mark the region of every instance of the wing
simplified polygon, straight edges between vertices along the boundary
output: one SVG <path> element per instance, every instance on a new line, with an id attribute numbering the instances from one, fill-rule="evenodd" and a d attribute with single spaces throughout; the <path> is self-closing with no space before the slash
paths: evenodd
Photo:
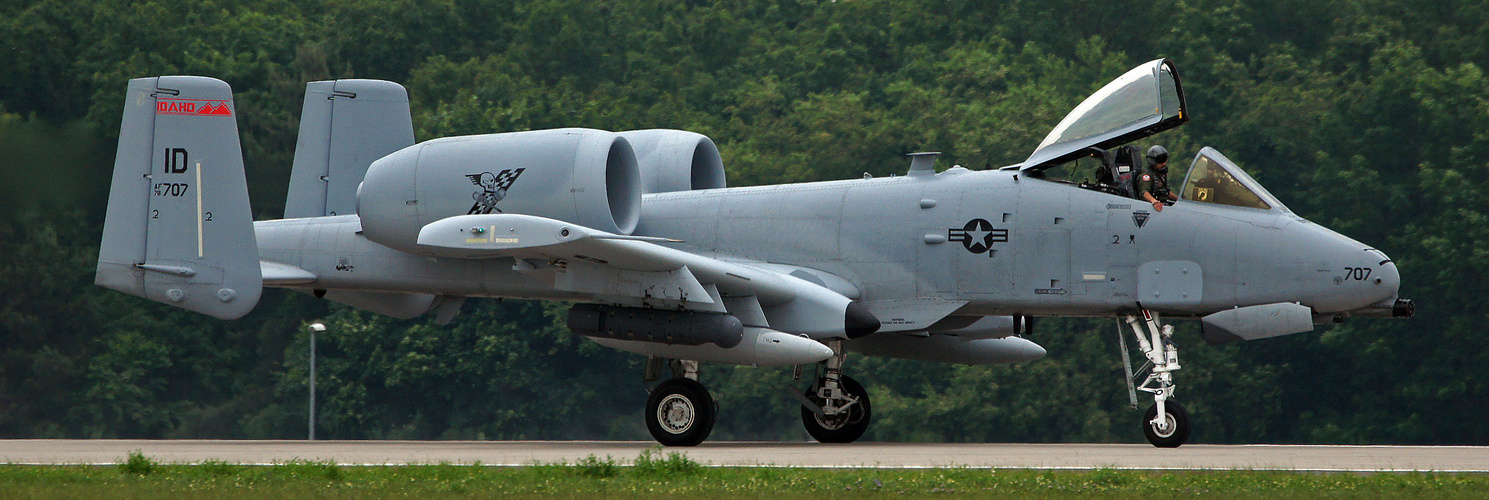
<path id="1" fill-rule="evenodd" d="M 514 268 L 539 279 L 552 279 L 556 289 L 593 295 L 597 302 L 639 307 L 729 312 L 746 324 L 814 338 L 859 337 L 879 330 L 879 320 L 843 293 L 795 275 L 738 262 L 733 262 L 665 246 L 677 240 L 618 235 L 548 218 L 516 214 L 457 215 L 422 227 L 417 241 L 421 248 L 436 257 L 475 259 L 514 258 Z"/>

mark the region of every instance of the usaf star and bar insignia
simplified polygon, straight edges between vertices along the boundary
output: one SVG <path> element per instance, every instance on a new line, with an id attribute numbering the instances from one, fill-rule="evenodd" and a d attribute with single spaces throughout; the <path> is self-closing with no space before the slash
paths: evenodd
<path id="1" fill-rule="evenodd" d="M 976 218 L 969 221 L 961 228 L 948 228 L 948 241 L 961 242 L 965 249 L 974 254 L 988 253 L 991 258 L 993 243 L 1009 242 L 1008 230 L 994 228 L 991 222 L 981 218 Z"/>

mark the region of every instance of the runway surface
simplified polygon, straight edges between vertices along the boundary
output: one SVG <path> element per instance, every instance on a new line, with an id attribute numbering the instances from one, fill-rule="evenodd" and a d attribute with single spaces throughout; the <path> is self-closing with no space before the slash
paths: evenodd
<path id="1" fill-rule="evenodd" d="M 905 468 L 946 467 L 1061 469 L 1092 469 L 1099 468 L 1177 470 L 1231 469 L 1322 471 L 1400 471 L 1489 472 L 1489 447 L 1417 446 L 1187 445 L 1177 449 L 1159 449 L 1143 444 L 969 444 L 869 443 L 839 444 L 755 442 L 709 442 L 693 448 L 666 448 L 665 452 L 677 451 L 702 464 L 721 466 L 870 467 Z M 134 450 L 162 463 L 195 463 L 212 460 L 244 464 L 269 464 L 294 460 L 331 461 L 344 465 L 374 465 L 450 463 L 517 466 L 538 463 L 571 463 L 591 455 L 628 464 L 644 451 L 657 445 L 651 442 L 574 441 L 262 441 L 170 440 L 0 440 L 0 462 L 19 464 L 115 464 Z"/>

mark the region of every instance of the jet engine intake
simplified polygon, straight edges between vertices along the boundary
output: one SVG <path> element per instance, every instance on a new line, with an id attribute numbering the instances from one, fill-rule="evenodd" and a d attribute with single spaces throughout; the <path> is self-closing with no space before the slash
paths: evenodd
<path id="1" fill-rule="evenodd" d="M 718 149 L 712 140 L 701 134 L 681 130 L 659 129 L 625 131 L 618 134 L 630 142 L 637 158 L 643 194 L 672 192 L 726 187 L 725 172 Z"/>
<path id="2" fill-rule="evenodd" d="M 365 236 L 374 242 L 410 253 L 426 253 L 416 243 L 420 228 L 432 222 L 456 215 L 513 213 L 551 218 L 617 234 L 629 235 L 639 223 L 641 186 L 635 155 L 627 139 L 608 131 L 572 128 L 434 139 L 410 146 L 372 162 L 357 195 L 357 208 Z"/>
<path id="3" fill-rule="evenodd" d="M 570 309 L 568 316 L 568 326 L 575 333 L 583 336 L 690 346 L 712 343 L 726 349 L 738 346 L 743 338 L 743 325 L 736 317 L 728 314 L 662 310 L 589 304 L 577 304 Z"/>

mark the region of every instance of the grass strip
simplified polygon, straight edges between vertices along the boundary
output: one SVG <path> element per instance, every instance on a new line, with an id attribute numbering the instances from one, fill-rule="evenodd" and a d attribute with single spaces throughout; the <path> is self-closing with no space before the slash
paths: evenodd
<path id="1" fill-rule="evenodd" d="M 340 466 L 325 462 L 295 461 L 266 466 L 248 466 L 217 462 L 194 464 L 162 464 L 134 452 L 114 466 L 0 465 L 0 496 L 7 498 L 86 498 L 93 500 L 120 498 L 487 498 L 497 496 L 552 498 L 883 498 L 1045 498 L 1058 497 L 1161 498 L 1489 498 L 1489 475 L 1418 473 L 1307 473 L 1263 471 L 1151 471 L 1119 470 L 1067 471 L 955 468 L 933 469 L 819 469 L 743 467 L 704 467 L 681 454 L 648 450 L 631 462 L 591 456 L 573 463 L 506 467 L 443 464 L 392 466 Z"/>

